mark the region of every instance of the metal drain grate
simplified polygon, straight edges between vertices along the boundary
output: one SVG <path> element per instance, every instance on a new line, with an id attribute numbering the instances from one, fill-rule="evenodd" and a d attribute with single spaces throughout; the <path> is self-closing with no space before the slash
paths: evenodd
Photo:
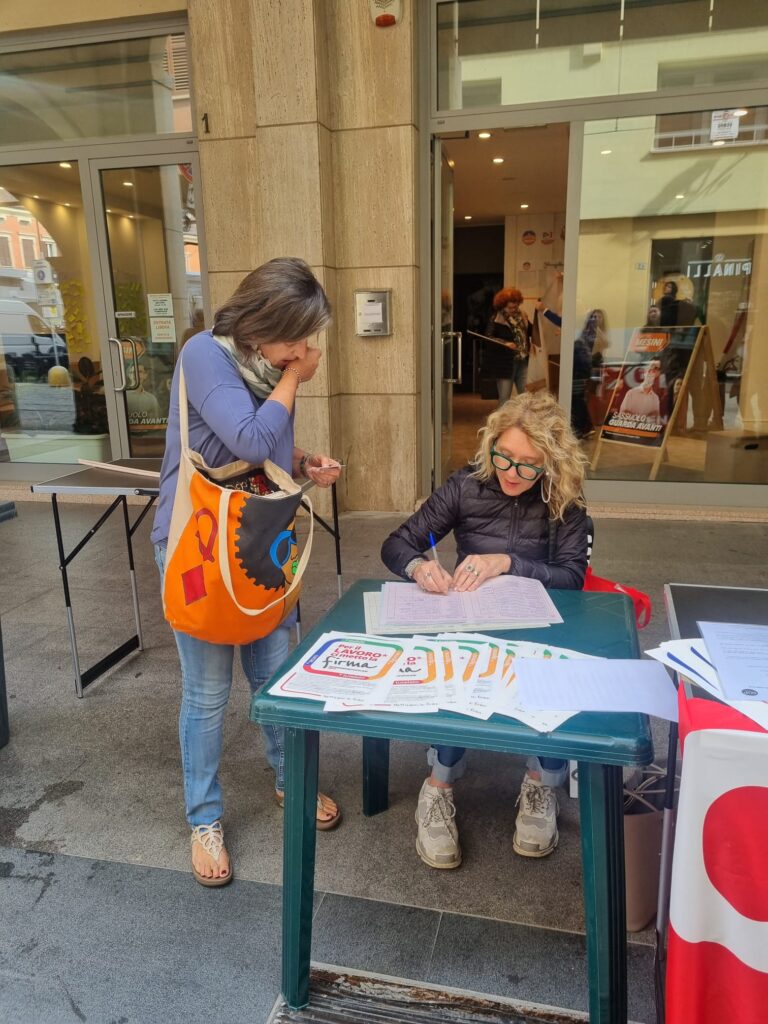
<path id="1" fill-rule="evenodd" d="M 269 1017 L 267 1024 L 577 1024 L 583 1024 L 589 1019 L 585 1014 L 491 998 L 449 990 L 399 982 L 371 975 L 312 969 L 310 1005 L 299 1011 L 290 1011 L 281 1000 Z"/>

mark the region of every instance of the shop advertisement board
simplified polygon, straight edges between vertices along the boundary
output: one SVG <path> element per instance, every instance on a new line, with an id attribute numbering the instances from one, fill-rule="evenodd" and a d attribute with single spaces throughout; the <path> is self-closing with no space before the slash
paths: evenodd
<path id="1" fill-rule="evenodd" d="M 607 440 L 653 447 L 661 446 L 669 418 L 668 397 L 659 356 L 669 345 L 670 331 L 658 329 L 638 329 L 633 333 L 624 363 L 620 366 L 607 366 L 603 368 L 603 391 L 612 395 L 601 429 L 601 436 Z"/>

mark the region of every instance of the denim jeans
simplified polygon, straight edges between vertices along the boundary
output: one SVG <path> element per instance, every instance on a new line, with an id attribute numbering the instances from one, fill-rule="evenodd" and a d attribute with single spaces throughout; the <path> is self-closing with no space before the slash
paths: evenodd
<path id="1" fill-rule="evenodd" d="M 438 745 L 430 747 L 428 754 L 428 763 L 436 780 L 450 784 L 463 776 L 465 769 L 465 748 Z M 540 773 L 542 784 L 550 786 L 558 786 L 564 784 L 568 770 L 568 761 L 560 759 L 533 756 L 527 759 L 527 769 Z"/>
<path id="2" fill-rule="evenodd" d="M 224 720 L 232 682 L 234 646 L 206 642 L 173 630 L 180 660 L 182 679 L 182 697 L 179 721 L 179 730 L 187 821 L 192 827 L 217 821 L 223 816 L 223 800 L 219 776 Z M 240 647 L 241 661 L 252 693 L 257 692 L 269 679 L 289 653 L 289 626 L 279 626 L 269 636 Z M 284 733 L 282 727 L 264 726 L 267 759 L 275 772 L 277 790 L 284 791 Z M 166 545 L 158 543 L 155 547 L 155 558 L 162 580 L 164 572 Z"/>
<path id="3" fill-rule="evenodd" d="M 513 384 L 518 395 L 524 392 L 526 388 L 528 365 L 529 359 L 523 359 L 515 360 L 512 377 L 497 379 L 497 389 L 500 407 L 511 397 Z"/>

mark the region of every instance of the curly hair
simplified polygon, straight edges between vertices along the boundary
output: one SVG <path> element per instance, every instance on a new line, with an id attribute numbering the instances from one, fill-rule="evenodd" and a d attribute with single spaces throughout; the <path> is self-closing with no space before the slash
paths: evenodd
<path id="1" fill-rule="evenodd" d="M 505 288 L 496 293 L 493 299 L 493 308 L 498 311 L 502 309 L 510 301 L 522 303 L 523 299 L 522 293 L 516 288 Z"/>
<path id="2" fill-rule="evenodd" d="M 473 460 L 475 467 L 474 476 L 483 481 L 491 480 L 496 473 L 491 458 L 491 451 L 501 434 L 511 428 L 518 428 L 524 433 L 534 448 L 541 453 L 546 476 L 551 483 L 549 503 L 551 518 L 561 520 L 570 505 L 585 507 L 582 490 L 587 460 L 571 428 L 566 415 L 553 396 L 544 391 L 519 393 L 490 415 L 479 432 L 480 446 Z"/>

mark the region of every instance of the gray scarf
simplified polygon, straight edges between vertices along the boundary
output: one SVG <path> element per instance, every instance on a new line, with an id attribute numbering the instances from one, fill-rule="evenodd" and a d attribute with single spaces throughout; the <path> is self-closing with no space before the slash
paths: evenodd
<path id="1" fill-rule="evenodd" d="M 245 384 L 254 395 L 261 399 L 267 399 L 282 376 L 282 370 L 274 366 L 255 349 L 247 358 L 237 349 L 232 338 L 213 335 L 214 340 L 225 349 L 233 361 Z"/>

